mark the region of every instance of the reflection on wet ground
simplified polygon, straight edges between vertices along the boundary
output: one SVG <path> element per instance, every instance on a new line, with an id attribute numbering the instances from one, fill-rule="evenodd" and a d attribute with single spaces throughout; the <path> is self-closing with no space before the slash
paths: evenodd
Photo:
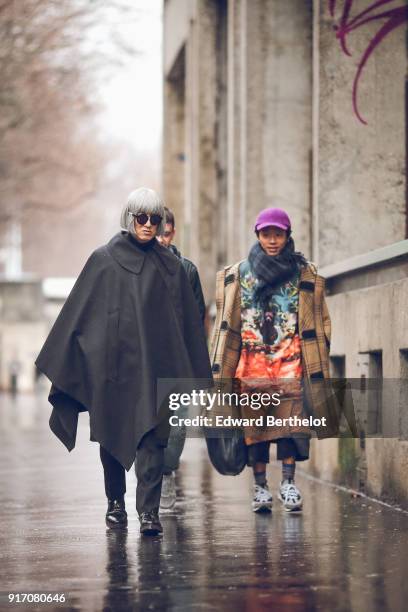
<path id="1" fill-rule="evenodd" d="M 88 414 L 81 414 L 76 450 L 69 454 L 48 428 L 49 408 L 44 394 L 12 398 L 0 396 L 1 584 L 2 600 L 0 609 L 28 608 L 19 604 L 9 606 L 7 592 L 65 593 L 65 604 L 29 604 L 29 610 L 67 610 L 100 611 L 161 610 L 188 611 L 192 610 L 305 611 L 405 611 L 408 592 L 408 515 L 303 477 L 298 470 L 297 482 L 305 498 L 305 511 L 299 515 L 285 514 L 275 496 L 273 515 L 254 515 L 250 508 L 251 480 L 248 469 L 238 477 L 221 477 L 209 464 L 202 441 L 188 439 L 177 481 L 178 503 L 176 512 L 162 515 L 164 537 L 140 539 L 135 509 L 135 477 L 132 470 L 128 473 L 126 502 L 129 518 L 128 530 L 123 532 L 106 531 L 104 520 L 106 506 L 97 444 L 89 442 Z M 278 463 L 272 462 L 269 472 L 269 483 L 275 493 L 279 477 Z"/>

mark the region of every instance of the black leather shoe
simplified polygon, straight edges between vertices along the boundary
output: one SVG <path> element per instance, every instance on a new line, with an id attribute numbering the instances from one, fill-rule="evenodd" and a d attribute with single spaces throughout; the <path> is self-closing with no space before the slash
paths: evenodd
<path id="1" fill-rule="evenodd" d="M 141 512 L 139 516 L 140 526 L 140 532 L 144 535 L 156 535 L 162 533 L 163 529 L 159 519 L 158 512 L 156 511 Z"/>
<path id="2" fill-rule="evenodd" d="M 127 514 L 125 509 L 125 505 L 124 498 L 119 498 L 121 499 L 108 500 L 108 507 L 105 519 L 106 525 L 109 527 L 114 528 L 127 527 Z"/>

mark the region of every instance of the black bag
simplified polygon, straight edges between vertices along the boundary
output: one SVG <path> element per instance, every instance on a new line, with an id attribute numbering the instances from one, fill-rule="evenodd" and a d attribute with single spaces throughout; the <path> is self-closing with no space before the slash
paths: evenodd
<path id="1" fill-rule="evenodd" d="M 211 462 L 214 467 L 220 474 L 234 476 L 240 474 L 247 464 L 248 454 L 247 446 L 245 443 L 242 430 L 238 428 L 224 429 L 222 433 L 218 429 L 206 427 L 204 430 L 208 453 Z"/>

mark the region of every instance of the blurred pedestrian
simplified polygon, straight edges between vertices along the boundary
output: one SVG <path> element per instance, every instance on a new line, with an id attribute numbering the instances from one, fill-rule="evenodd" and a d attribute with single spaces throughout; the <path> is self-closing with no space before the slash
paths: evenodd
<path id="1" fill-rule="evenodd" d="M 236 378 L 241 393 L 272 392 L 280 391 L 280 403 L 278 407 L 270 407 L 267 412 L 283 419 L 294 417 L 301 419 L 306 416 L 306 404 L 312 410 L 322 410 L 315 397 L 312 382 L 317 379 L 328 379 L 329 372 L 330 319 L 324 296 L 324 279 L 317 274 L 316 267 L 295 250 L 290 218 L 284 210 L 277 208 L 267 208 L 258 214 L 254 228 L 257 239 L 246 259 L 226 268 L 217 274 L 217 313 L 210 350 L 214 379 Z M 254 477 L 254 491 L 252 506 L 254 511 L 270 511 L 272 507 L 272 496 L 267 483 L 266 472 L 271 442 L 276 443 L 278 460 L 282 461 L 282 475 L 277 496 L 287 511 L 301 511 L 303 503 L 302 495 L 295 482 L 296 462 L 308 460 L 311 428 L 300 424 L 293 426 L 283 421 L 283 426 L 244 427 L 248 456 L 248 464 L 252 469 Z M 256 417 L 260 414 L 241 408 L 244 417 Z"/>
<path id="2" fill-rule="evenodd" d="M 160 503 L 160 508 L 169 510 L 173 508 L 176 502 L 175 473 L 179 466 L 180 458 L 184 448 L 186 436 L 186 428 L 183 424 L 178 426 L 172 426 L 167 446 L 164 452 L 164 470 L 162 489 Z M 186 272 L 193 290 L 199 310 L 203 326 L 205 321 L 206 308 L 199 275 L 197 268 L 190 260 L 182 256 L 176 246 L 172 244 L 176 232 L 174 214 L 165 206 L 165 224 L 163 234 L 157 237 L 158 241 L 172 252 L 181 262 Z M 181 418 L 188 411 L 187 407 L 179 408 L 178 414 Z"/>
<path id="3" fill-rule="evenodd" d="M 52 382 L 49 400 L 53 407 L 50 422 L 51 429 L 70 451 L 75 446 L 78 412 L 88 411 L 90 418 L 90 440 L 100 443 L 100 456 L 104 471 L 105 490 L 108 501 L 106 523 L 108 527 L 120 527 L 128 525 L 124 497 L 126 490 L 125 470 L 129 470 L 136 458 L 137 472 L 136 507 L 139 515 L 141 533 L 148 535 L 162 533 L 162 528 L 158 514 L 162 482 L 164 449 L 169 434 L 168 405 L 159 405 L 158 384 L 159 379 L 211 379 L 209 359 L 202 324 L 192 290 L 182 263 L 155 239 L 164 231 L 164 207 L 161 198 L 151 189 L 141 188 L 131 193 L 121 215 L 122 232 L 118 233 L 105 245 L 93 252 L 77 280 L 36 361 L 36 365 Z"/>
<path id="4" fill-rule="evenodd" d="M 18 383 L 19 375 L 22 369 L 22 365 L 20 361 L 15 358 L 9 364 L 9 376 L 10 384 L 9 382 L 10 391 L 13 396 L 17 395 L 19 386 Z"/>

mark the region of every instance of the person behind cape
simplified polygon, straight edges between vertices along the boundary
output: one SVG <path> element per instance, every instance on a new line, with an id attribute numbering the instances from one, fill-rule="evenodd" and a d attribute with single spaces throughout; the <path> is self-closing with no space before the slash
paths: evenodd
<path id="1" fill-rule="evenodd" d="M 159 379 L 205 379 L 211 384 L 212 376 L 205 336 L 196 300 L 181 261 L 155 239 L 164 229 L 164 206 L 159 196 L 151 189 L 141 188 L 131 193 L 121 215 L 121 230 L 105 245 L 95 250 L 88 259 L 60 313 L 36 361 L 36 367 L 52 381 L 49 400 L 53 407 L 49 423 L 51 430 L 71 452 L 75 445 L 79 411 L 88 411 L 90 420 L 90 440 L 98 442 L 105 476 L 105 491 L 108 499 L 107 526 L 126 525 L 127 519 L 124 505 L 125 471 L 130 469 L 137 455 L 138 479 L 136 502 L 142 533 L 157 533 L 161 531 L 158 513 L 162 480 L 163 454 L 169 430 L 162 422 L 166 420 L 157 409 L 157 384 Z"/>
<path id="2" fill-rule="evenodd" d="M 164 452 L 163 480 L 160 504 L 160 508 L 167 510 L 172 509 L 176 503 L 176 488 L 175 475 L 179 467 L 181 456 L 184 448 L 187 430 L 185 425 L 179 425 L 171 428 L 167 446 Z M 194 294 L 199 310 L 203 326 L 205 325 L 206 307 L 198 270 L 194 263 L 188 259 L 182 256 L 180 252 L 172 242 L 175 236 L 176 231 L 175 224 L 175 217 L 173 213 L 169 208 L 165 207 L 165 222 L 164 233 L 156 238 L 162 245 L 167 248 L 181 261 L 186 272 Z M 178 411 L 178 415 L 185 418 L 188 414 L 188 406 L 183 406 Z"/>

